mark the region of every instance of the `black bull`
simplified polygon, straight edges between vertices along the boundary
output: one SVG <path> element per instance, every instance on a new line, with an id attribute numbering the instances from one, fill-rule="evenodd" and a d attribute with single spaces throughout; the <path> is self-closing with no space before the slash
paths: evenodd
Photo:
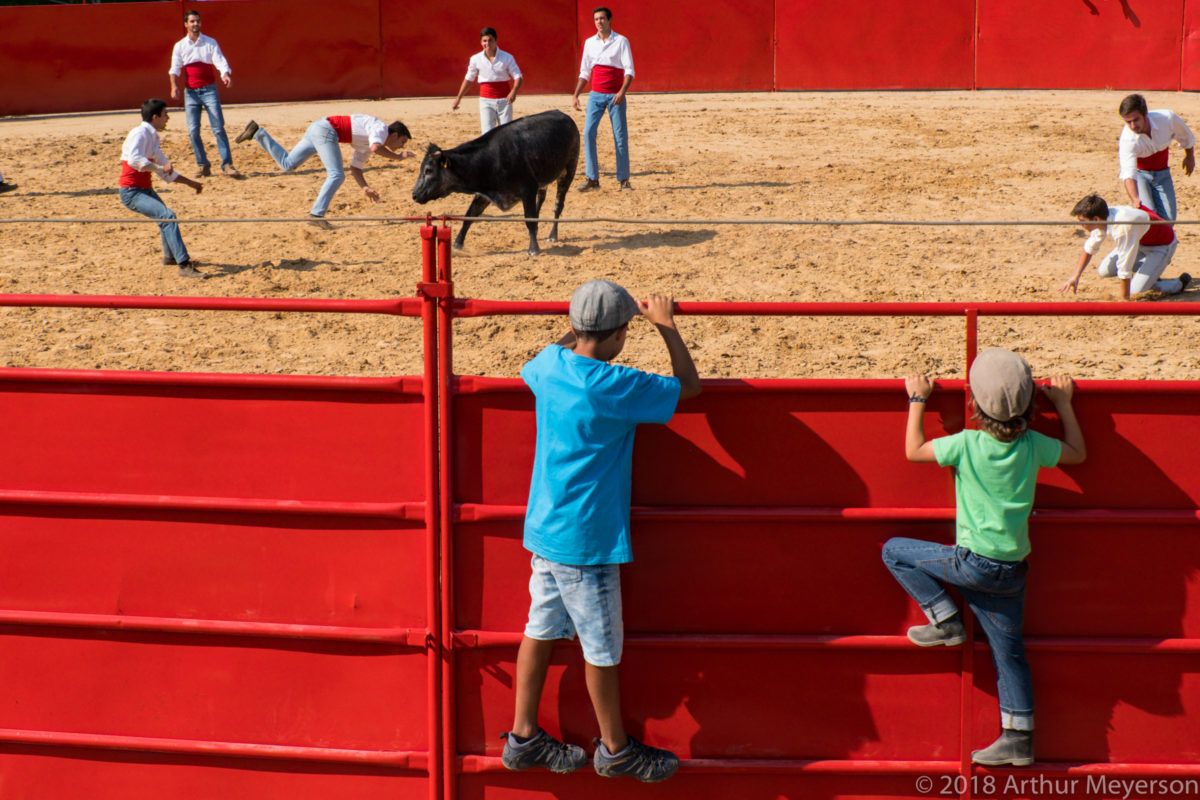
<path id="1" fill-rule="evenodd" d="M 538 255 L 537 222 L 548 184 L 557 181 L 554 221 L 548 240 L 557 243 L 558 221 L 577 168 L 580 143 L 578 126 L 571 117 L 561 111 L 553 110 L 521 118 L 493 129 L 477 138 L 448 150 L 442 150 L 432 143 L 428 147 L 412 194 L 415 201 L 422 204 L 458 192 L 476 195 L 464 216 L 478 217 L 490 202 L 507 211 L 520 199 L 528 222 L 530 255 Z M 464 221 L 454 243 L 455 248 L 461 248 L 471 222 Z"/>

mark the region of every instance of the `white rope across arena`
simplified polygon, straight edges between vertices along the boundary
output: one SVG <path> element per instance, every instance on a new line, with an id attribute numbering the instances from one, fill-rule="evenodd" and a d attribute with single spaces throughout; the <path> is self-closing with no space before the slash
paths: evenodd
<path id="1" fill-rule="evenodd" d="M 923 226 L 938 227 L 1066 226 L 1076 227 L 1082 224 L 1077 220 L 1066 221 L 996 220 L 975 221 L 947 220 L 800 220 L 778 219 L 649 219 L 593 217 L 589 218 L 560 218 L 556 222 L 575 224 L 599 223 L 639 225 L 781 225 L 804 226 Z M 165 220 L 141 217 L 108 219 L 82 218 L 22 218 L 0 219 L 0 224 L 90 224 L 94 223 L 109 224 L 143 223 L 158 224 L 165 221 L 188 224 L 211 223 L 309 223 L 311 217 L 297 218 L 180 218 Z M 531 218 L 508 216 L 471 217 L 447 215 L 429 217 L 429 223 L 457 222 L 468 221 L 473 224 L 491 222 L 525 223 L 529 222 L 554 223 L 553 218 Z M 344 217 L 326 221 L 341 223 L 380 223 L 425 222 L 427 217 Z M 1200 224 L 1200 220 L 1157 220 L 1139 224 L 1161 225 L 1165 224 L 1174 226 Z"/>

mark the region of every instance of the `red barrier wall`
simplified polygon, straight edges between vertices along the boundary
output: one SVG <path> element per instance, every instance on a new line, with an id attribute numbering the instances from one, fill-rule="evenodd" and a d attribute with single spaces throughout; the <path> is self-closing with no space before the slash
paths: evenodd
<path id="1" fill-rule="evenodd" d="M 865 89 L 964 89 L 973 87 L 973 29 L 975 0 L 894 0 L 881 7 L 874 4 L 831 3 L 824 0 L 778 0 L 776 14 L 777 66 L 775 88 L 781 90 Z"/>
<path id="2" fill-rule="evenodd" d="M 840 4 L 816 0 L 702 0 L 689 4 L 613 4 L 615 30 L 630 37 L 638 70 L 635 91 L 746 91 L 864 89 L 1060 88 L 1200 89 L 1200 23 L 1197 0 L 1081 0 L 1053 3 L 1025 0 L 894 0 L 883 14 L 872 3 Z M 220 41 L 234 68 L 234 86 L 221 94 L 231 103 L 331 98 L 444 95 L 456 93 L 483 24 L 499 28 L 502 46 L 515 54 L 527 76 L 526 93 L 566 93 L 573 89 L 583 39 L 594 34 L 591 1 L 555 0 L 501 7 L 472 0 L 446 8 L 387 0 L 346 0 L 334 9 L 320 0 L 210 0 L 202 5 L 205 29 Z M 182 34 L 183 2 L 0 8 L 0 72 L 17 77 L 0 97 L 0 115 L 138 107 L 147 96 L 166 96 L 170 47 Z"/>
<path id="3" fill-rule="evenodd" d="M 455 95 L 465 75 L 468 59 L 479 50 L 479 30 L 486 25 L 495 28 L 499 36 L 499 46 L 513 54 L 524 75 L 523 93 L 538 94 L 571 92 L 577 63 L 575 33 L 572 23 L 575 0 L 548 0 L 525 4 L 501 4 L 467 0 L 453 5 L 453 14 L 437 4 L 382 3 L 382 31 L 385 96 L 420 96 Z M 478 96 L 478 88 L 468 91 L 467 99 Z"/>
<path id="4" fill-rule="evenodd" d="M 613 12 L 612 29 L 629 38 L 636 74 L 631 91 L 768 91 L 773 82 L 773 62 L 774 0 L 706 0 L 698 3 L 605 3 Z M 579 0 L 577 7 L 579 45 L 575 50 L 567 92 L 573 90 L 578 73 L 583 40 L 596 34 L 592 10 L 602 3 Z"/>
<path id="5" fill-rule="evenodd" d="M 0 592 L 0 679 L 7 688 L 0 702 L 0 780 L 7 798 L 249 797 L 428 798 L 430 703 L 425 526 L 420 519 L 425 493 L 420 379 L 379 380 L 354 389 L 342 381 L 223 377 L 209 382 L 194 377 L 74 376 L 47 383 L 19 369 L 0 374 L 0 414 L 6 421 L 0 472 L 0 549 L 5 553 Z"/>
<path id="6" fill-rule="evenodd" d="M 634 562 L 622 570 L 627 652 L 622 665 L 623 701 L 633 734 L 690 759 L 716 759 L 722 768 L 683 770 L 664 790 L 677 797 L 805 796 L 921 796 L 913 777 L 956 769 L 962 749 L 983 747 L 998 733 L 995 674 L 980 633 L 966 666 L 959 651 L 908 647 L 903 631 L 926 620 L 880 563 L 879 546 L 894 535 L 953 541 L 953 482 L 949 470 L 906 462 L 902 449 L 905 410 L 899 382 L 757 382 L 753 387 L 733 381 L 708 386 L 701 398 L 684 404 L 669 425 L 640 428 L 634 456 Z M 1172 432 L 1191 427 L 1200 411 L 1197 388 L 1160 384 L 1135 393 L 1115 384 L 1084 384 L 1075 403 L 1089 445 L 1087 464 L 1042 473 L 1032 531 L 1034 547 L 1025 625 L 1038 697 L 1038 775 L 1074 763 L 1195 764 L 1200 747 L 1188 730 L 1200 712 L 1200 584 L 1200 540 L 1194 535 L 1200 484 L 1191 443 Z M 520 382 L 465 379 L 455 406 L 455 497 L 463 506 L 454 537 L 456 583 L 458 750 L 464 757 L 461 797 L 503 797 L 516 788 L 602 798 L 608 789 L 590 776 L 491 775 L 501 748 L 495 734 L 510 725 L 516 646 L 524 622 L 528 555 L 521 546 L 522 513 L 534 438 L 532 399 Z M 582 743 L 596 734 L 576 644 L 558 649 L 542 708 L 542 725 Z M 961 381 L 938 390 L 930 404 L 927 431 L 936 436 L 962 428 L 964 400 Z M 1121 510 L 1182 509 L 1181 524 L 1112 519 Z M 1051 413 L 1040 416 L 1034 427 L 1058 437 L 1062 429 Z M 867 761 L 889 761 L 895 774 L 867 769 Z M 971 691 L 963 703 L 959 677 L 965 665 Z M 838 518 L 844 506 L 877 519 Z M 808 774 L 813 760 L 838 777 Z M 965 713 L 969 740 L 962 743 L 958 719 Z M 762 758 L 774 767 L 739 765 Z"/>
<path id="7" fill-rule="evenodd" d="M 148 97 L 169 98 L 168 72 L 173 43 L 184 36 L 181 3 L 133 3 L 98 5 L 0 8 L 0 70 L 21 79 L 5 81 L 0 114 L 21 114 L 136 108 Z M 380 94 L 379 31 L 379 0 L 343 0 L 334 14 L 323 0 L 208 0 L 201 7 L 203 30 L 217 38 L 233 70 L 233 87 L 220 90 L 224 102 L 303 100 L 332 97 L 372 97 Z"/>
<path id="8" fill-rule="evenodd" d="M 0 590 L 0 781 L 8 798 L 293 796 L 299 798 L 508 798 L 543 792 L 601 800 L 614 786 L 587 770 L 568 776 L 504 771 L 498 737 L 511 723 L 516 650 L 527 611 L 528 558 L 520 537 L 535 436 L 532 396 L 520 381 L 453 376 L 451 314 L 507 313 L 502 304 L 452 299 L 449 229 L 422 228 L 425 376 L 414 378 L 353 379 L 0 370 L 0 549 L 5 555 Z M 626 642 L 621 687 L 629 730 L 685 759 L 679 774 L 655 793 L 667 798 L 1000 796 L 963 759 L 997 733 L 995 674 L 979 633 L 963 648 L 916 648 L 903 633 L 924 618 L 879 562 L 880 545 L 896 534 L 953 541 L 952 473 L 902 458 L 906 411 L 900 381 L 712 381 L 665 426 L 646 425 L 638 432 L 633 461 L 635 562 L 622 569 Z M 1192 734 L 1200 711 L 1200 480 L 1189 432 L 1200 414 L 1197 382 L 1082 382 L 1074 402 L 1090 449 L 1086 465 L 1042 472 L 1031 529 L 1034 545 L 1025 626 L 1038 701 L 1038 764 L 1021 776 L 1135 776 L 1200 780 L 1200 745 Z M 584 744 L 596 733 L 577 644 L 561 643 L 554 655 L 540 720 L 550 732 Z M 947 380 L 929 402 L 926 431 L 939 436 L 964 424 L 965 386 Z M 979 314 L 1043 314 L 1045 303 L 974 309 Z M 413 303 L 362 302 L 361 311 L 414 314 Z M 790 309 L 798 313 L 877 313 L 843 304 Z M 1059 437 L 1062 425 L 1043 405 L 1034 427 Z M 963 313 L 891 304 L 879 313 Z M 95 306 L 101 298 L 47 298 L 47 304 Z M 757 312 L 696 304 L 679 313 Z M 976 777 L 979 789 L 955 792 L 954 777 Z M 1126 312 L 1120 303 L 1060 312 Z M 1136 312 L 1185 313 L 1169 305 Z M 978 339 L 972 312 L 965 340 Z"/>
<path id="9" fill-rule="evenodd" d="M 1180 90 L 1182 20 L 1185 0 L 1156 0 L 1152 2 L 1134 2 L 1130 0 L 1081 0 L 1051 3 L 1034 0 L 1006 0 L 979 3 L 978 86 L 997 88 L 1072 88 L 1095 89 L 1113 87 L 1168 90 Z"/>

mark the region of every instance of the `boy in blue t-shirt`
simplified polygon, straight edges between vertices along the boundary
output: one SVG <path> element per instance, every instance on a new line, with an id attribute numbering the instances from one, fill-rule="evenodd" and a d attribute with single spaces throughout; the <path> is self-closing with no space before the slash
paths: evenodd
<path id="1" fill-rule="evenodd" d="M 959 645 L 966 641 L 966 631 L 957 607 L 942 585 L 957 587 L 977 618 L 989 644 L 997 674 L 1002 735 L 988 747 L 971 753 L 973 764 L 1027 766 L 1033 763 L 1033 689 L 1021 633 L 1029 544 L 1028 523 L 1039 469 L 1082 462 L 1086 456 L 1085 442 L 1071 404 L 1075 384 L 1068 375 L 1055 376 L 1042 390 L 1054 405 L 1064 426 L 1064 442 L 1027 429 L 1033 412 L 1033 380 L 1029 365 L 1020 356 L 999 347 L 981 352 L 970 367 L 969 378 L 973 416 L 980 428 L 927 441 L 922 426 L 926 402 L 933 390 L 933 382 L 925 376 L 910 376 L 905 380 L 910 403 L 905 442 L 907 459 L 914 462 L 932 462 L 955 468 L 956 516 L 956 546 L 896 537 L 884 544 L 882 561 L 929 618 L 929 624 L 908 629 L 908 638 L 918 646 Z"/>
<path id="2" fill-rule="evenodd" d="M 585 661 L 586 683 L 600 729 L 592 765 L 598 774 L 608 777 L 630 775 L 648 782 L 665 780 L 675 772 L 679 759 L 671 752 L 645 745 L 626 734 L 621 717 L 617 668 L 623 645 L 619 564 L 632 561 L 629 531 L 633 438 L 638 423 L 665 423 L 672 417 L 678 400 L 697 396 L 701 389 L 695 365 L 673 322 L 673 299 L 653 294 L 641 308 L 625 289 L 610 281 L 592 280 L 575 291 L 570 302 L 571 332 L 527 363 L 520 374 L 536 398 L 537 437 L 523 545 L 532 552 L 529 619 L 517 658 L 515 718 L 511 732 L 506 733 L 502 761 L 508 769 L 519 770 L 542 766 L 559 773 L 573 772 L 588 761 L 583 748 L 556 740 L 538 726 L 538 707 L 555 640 L 579 636 Z M 608 363 L 624 348 L 630 319 L 641 313 L 658 328 L 669 351 L 674 379 Z"/>

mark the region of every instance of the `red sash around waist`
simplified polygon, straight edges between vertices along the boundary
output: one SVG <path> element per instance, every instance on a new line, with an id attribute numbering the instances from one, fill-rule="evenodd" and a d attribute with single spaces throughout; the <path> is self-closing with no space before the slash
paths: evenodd
<path id="1" fill-rule="evenodd" d="M 183 69 L 187 88 L 192 89 L 200 88 L 214 83 L 216 79 L 215 69 L 211 63 L 201 62 L 194 62 L 184 66 Z"/>
<path id="2" fill-rule="evenodd" d="M 1170 244 L 1175 240 L 1175 236 L 1173 232 L 1173 226 L 1169 225 L 1151 225 L 1147 233 L 1142 236 L 1139 241 L 1139 245 L 1150 246 L 1161 246 Z M 1148 213 L 1151 221 L 1163 219 L 1153 211 L 1142 204 L 1140 208 Z"/>
<path id="3" fill-rule="evenodd" d="M 1166 170 L 1169 166 L 1169 146 L 1147 157 L 1137 159 L 1137 166 L 1139 170 L 1152 171 Z"/>
<path id="4" fill-rule="evenodd" d="M 624 86 L 625 72 L 622 68 L 604 65 L 596 65 L 591 73 L 592 90 L 604 94 L 615 94 Z"/>
<path id="5" fill-rule="evenodd" d="M 337 134 L 339 143 L 352 143 L 352 126 L 350 116 L 331 116 L 326 118 Z"/>
<path id="6" fill-rule="evenodd" d="M 139 171 L 130 166 L 124 159 L 121 163 L 121 171 L 118 183 L 120 187 L 133 188 L 141 188 L 148 189 L 152 188 L 151 177 L 151 173 L 147 171 Z"/>
<path id="7" fill-rule="evenodd" d="M 480 96 L 484 98 L 491 99 L 506 98 L 511 86 L 512 81 L 499 81 L 495 82 L 479 82 Z"/>

